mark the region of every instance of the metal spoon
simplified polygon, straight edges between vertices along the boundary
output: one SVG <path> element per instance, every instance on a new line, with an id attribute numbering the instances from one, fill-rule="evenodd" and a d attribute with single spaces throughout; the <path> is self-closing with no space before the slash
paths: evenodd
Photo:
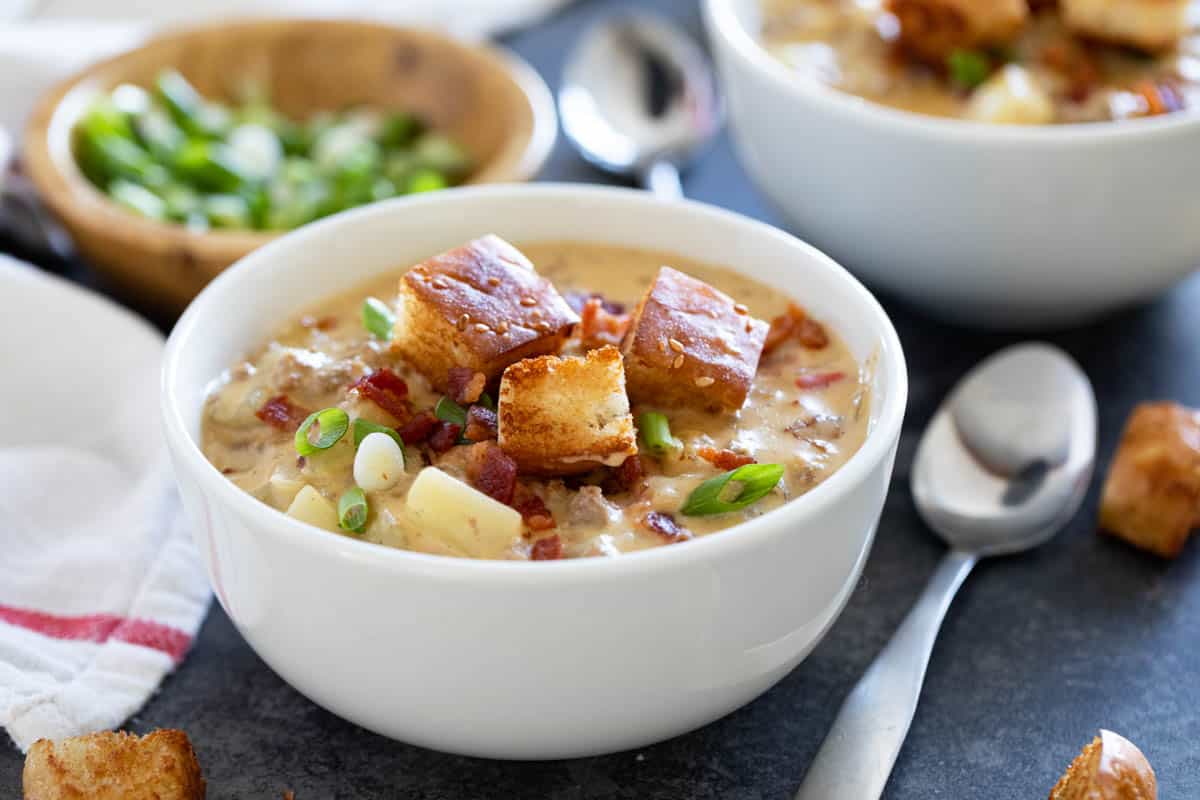
<path id="1" fill-rule="evenodd" d="M 797 800 L 877 800 L 881 795 L 910 726 L 938 629 L 957 590 L 980 557 L 1016 553 L 1043 544 L 1074 516 L 1086 494 L 1095 458 L 1097 414 L 1091 383 L 1070 356 L 1050 345 L 1035 343 L 1011 347 L 985 360 L 962 380 L 928 426 L 917 450 L 911 481 L 918 512 L 951 548 L 906 619 L 848 696 L 796 795 Z"/>
<path id="2" fill-rule="evenodd" d="M 585 33 L 567 61 L 557 102 L 565 134 L 587 161 L 607 172 L 639 180 L 643 186 L 664 199 L 677 199 L 683 196 L 679 172 L 709 142 L 721 126 L 723 113 L 709 61 L 689 36 L 659 16 L 643 13 L 631 13 L 600 23 Z"/>

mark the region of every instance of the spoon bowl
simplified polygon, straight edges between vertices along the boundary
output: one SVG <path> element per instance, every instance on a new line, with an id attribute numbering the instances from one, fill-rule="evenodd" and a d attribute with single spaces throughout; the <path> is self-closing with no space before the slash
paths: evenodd
<path id="1" fill-rule="evenodd" d="M 682 196 L 677 172 L 694 159 L 720 129 L 724 115 L 709 60 L 690 37 L 673 24 L 655 15 L 639 12 L 622 15 L 596 25 L 585 33 L 567 61 L 558 100 L 564 132 L 585 160 L 604 171 L 638 181 L 662 196 Z"/>
<path id="2" fill-rule="evenodd" d="M 983 361 L 960 382 L 926 429 L 917 450 L 912 475 L 912 492 L 921 517 L 951 547 L 899 629 L 848 696 L 796 795 L 797 800 L 879 800 L 913 719 L 925 674 L 941 622 L 959 587 L 981 557 L 1018 553 L 1046 542 L 1077 513 L 1086 491 L 1095 460 L 1097 413 L 1094 392 L 1086 376 L 1068 354 L 1047 344 L 1031 343 L 1008 348 Z"/>

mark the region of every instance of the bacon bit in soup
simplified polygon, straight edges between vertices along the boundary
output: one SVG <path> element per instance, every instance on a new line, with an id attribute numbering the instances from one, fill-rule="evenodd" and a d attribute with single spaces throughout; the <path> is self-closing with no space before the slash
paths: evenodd
<path id="1" fill-rule="evenodd" d="M 576 313 L 581 315 L 589 300 L 599 300 L 603 310 L 609 314 L 618 316 L 626 314 L 627 310 L 623 303 L 608 300 L 603 294 L 597 292 L 587 293 L 572 291 L 567 291 L 563 295 L 566 302 Z"/>
<path id="2" fill-rule="evenodd" d="M 718 449 L 710 447 L 703 447 L 698 449 L 697 454 L 703 459 L 724 471 L 732 470 L 745 465 L 755 463 L 755 459 L 750 455 L 738 453 L 729 449 Z"/>
<path id="3" fill-rule="evenodd" d="M 657 511 L 653 511 L 646 514 L 641 521 L 644 526 L 658 534 L 667 541 L 672 543 L 686 540 L 692 538 L 691 532 L 677 523 L 672 515 Z"/>
<path id="4" fill-rule="evenodd" d="M 461 405 L 467 405 L 478 401 L 484 390 L 486 383 L 486 377 L 483 373 L 477 372 L 468 367 L 453 367 L 448 370 L 447 381 L 447 393 L 457 403 Z"/>
<path id="5" fill-rule="evenodd" d="M 310 412 L 291 403 L 286 395 L 280 395 L 270 399 L 259 409 L 255 413 L 260 420 L 282 431 L 293 432 L 308 417 Z"/>
<path id="6" fill-rule="evenodd" d="M 438 421 L 428 440 L 429 447 L 436 453 L 446 453 L 456 445 L 464 427 L 455 423 Z"/>
<path id="7" fill-rule="evenodd" d="M 602 298 L 594 296 L 585 301 L 580 312 L 581 321 L 578 327 L 580 341 L 585 349 L 596 349 L 605 345 L 619 345 L 629 327 L 631 320 L 629 315 L 610 312 Z"/>
<path id="8" fill-rule="evenodd" d="M 466 467 L 468 479 L 474 487 L 483 493 L 504 504 L 512 504 L 516 484 L 517 468 L 515 461 L 508 456 L 493 442 L 481 442 L 471 447 Z"/>
<path id="9" fill-rule="evenodd" d="M 558 534 L 554 534 L 548 537 L 537 540 L 533 545 L 531 549 L 530 559 L 535 561 L 546 560 L 558 560 L 563 558 L 563 548 L 561 539 Z"/>
<path id="10" fill-rule="evenodd" d="M 464 436 L 474 442 L 480 442 L 497 438 L 498 432 L 498 420 L 496 412 L 490 410 L 481 405 L 472 405 L 467 413 Z"/>
<path id="11" fill-rule="evenodd" d="M 327 316 L 317 317 L 313 315 L 305 315 L 299 320 L 301 327 L 323 331 L 327 331 L 337 327 L 338 321 L 335 316 Z"/>
<path id="12" fill-rule="evenodd" d="M 640 487 L 645 477 L 645 468 L 639 455 L 631 455 L 618 467 L 612 472 L 612 481 L 615 494 L 624 491 L 632 491 Z"/>
<path id="13" fill-rule="evenodd" d="M 1101 82 L 1101 71 L 1093 55 L 1077 41 L 1065 38 L 1045 46 L 1040 55 L 1040 59 L 1046 66 L 1062 75 L 1067 83 L 1067 95 L 1073 102 L 1083 103 Z"/>
<path id="14" fill-rule="evenodd" d="M 351 389 L 400 421 L 407 420 L 411 413 L 407 402 L 408 386 L 402 378 L 387 368 L 381 368 L 358 380 Z"/>
<path id="15" fill-rule="evenodd" d="M 433 413 L 428 411 L 422 411 L 406 422 L 398 431 L 405 444 L 413 445 L 427 441 L 437 428 L 439 421 Z"/>
<path id="16" fill-rule="evenodd" d="M 804 309 L 793 303 L 789 305 L 787 312 L 773 319 L 766 337 L 762 353 L 766 355 L 794 336 L 808 349 L 822 349 L 829 345 L 829 337 L 823 326 L 808 316 Z"/>
<path id="17" fill-rule="evenodd" d="M 518 485 L 514 498 L 513 506 L 522 516 L 527 527 L 532 531 L 548 530 L 556 527 L 556 523 L 552 514 L 546 506 L 542 498 L 523 485 Z"/>
<path id="18" fill-rule="evenodd" d="M 802 374 L 795 379 L 795 383 L 798 388 L 805 389 L 822 389 L 842 380 L 845 378 L 845 373 L 838 371 L 833 372 L 828 372 L 806 373 Z"/>

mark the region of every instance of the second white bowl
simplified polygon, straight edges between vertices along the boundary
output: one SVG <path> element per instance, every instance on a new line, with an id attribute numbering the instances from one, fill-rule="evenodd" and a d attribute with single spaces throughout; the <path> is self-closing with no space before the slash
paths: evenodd
<path id="1" fill-rule="evenodd" d="M 1037 328 L 1069 325 L 1160 293 L 1200 266 L 1200 114 L 1193 112 L 1143 120 L 1027 128 L 938 119 L 890 109 L 832 89 L 799 75 L 772 57 L 758 42 L 762 0 L 705 0 L 705 20 L 729 100 L 731 124 L 742 160 L 752 177 L 809 240 L 842 261 L 871 285 L 888 290 L 940 316 L 971 325 L 1006 328 Z"/>

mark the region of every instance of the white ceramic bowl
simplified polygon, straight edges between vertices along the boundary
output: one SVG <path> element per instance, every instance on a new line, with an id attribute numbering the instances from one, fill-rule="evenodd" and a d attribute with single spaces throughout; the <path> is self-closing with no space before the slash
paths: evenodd
<path id="1" fill-rule="evenodd" d="M 871 285 L 895 293 L 943 317 L 987 327 L 1030 328 L 1068 325 L 1162 292 L 1200 265 L 1200 117 L 1194 113 L 1108 124 L 1029 127 L 995 126 L 922 116 L 879 106 L 804 78 L 769 55 L 758 43 L 761 0 L 705 0 L 705 20 L 728 98 L 732 128 L 743 163 L 756 182 L 788 216 L 800 234 L 846 264 Z"/>
<path id="2" fill-rule="evenodd" d="M 881 307 L 855 279 L 817 250 L 767 225 L 696 203 L 666 203 L 631 190 L 540 185 L 467 188 L 365 207 L 304 228 L 251 253 L 198 295 L 169 338 L 163 374 L 163 404 L 168 442 L 186 508 L 219 601 L 257 653 L 294 687 L 325 708 L 378 733 L 440 750 L 488 757 L 537 759 L 590 755 L 643 745 L 696 728 L 747 703 L 788 673 L 813 648 L 845 604 L 865 561 L 889 483 L 906 399 L 906 369 L 898 337 Z M 857 455 L 809 495 L 737 528 L 686 543 L 623 556 L 549 563 L 472 561 L 390 549 L 322 531 L 289 518 L 238 489 L 209 464 L 196 445 L 206 385 L 226 367 L 264 341 L 278 323 L 304 305 L 487 232 L 518 241 L 573 239 L 661 249 L 730 266 L 794 296 L 843 335 L 859 359 L 877 353 L 870 437 Z"/>

